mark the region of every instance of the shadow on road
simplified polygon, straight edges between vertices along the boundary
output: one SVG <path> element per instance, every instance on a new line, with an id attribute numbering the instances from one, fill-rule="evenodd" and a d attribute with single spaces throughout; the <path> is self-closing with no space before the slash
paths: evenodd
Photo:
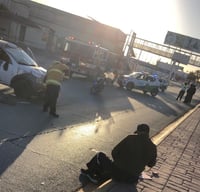
<path id="1" fill-rule="evenodd" d="M 149 94 L 144 94 L 141 92 L 133 90 L 134 91 L 126 91 L 127 97 L 128 97 L 132 98 L 141 103 L 147 107 L 159 112 L 167 116 L 172 116 L 170 115 L 176 116 L 177 114 L 177 113 L 172 107 L 168 105 L 163 100 L 162 101 L 158 95 L 155 97 L 153 97 Z"/>
<path id="2" fill-rule="evenodd" d="M 89 122 L 97 122 L 103 120 L 107 120 L 106 129 L 109 129 L 114 122 L 112 115 L 113 112 L 124 111 L 135 111 L 134 103 L 138 102 L 147 107 L 167 116 L 176 116 L 178 115 L 173 105 L 175 104 L 180 110 L 184 110 L 184 107 L 179 104 L 175 99 L 175 95 L 169 92 L 161 93 L 155 97 L 135 91 L 128 92 L 126 90 L 111 86 L 106 86 L 102 93 L 98 95 L 90 95 L 90 88 L 93 83 L 86 80 L 74 79 L 66 80 L 63 85 L 59 99 L 57 108 L 60 118 L 56 119 L 49 117 L 48 113 L 43 113 L 41 103 L 19 103 L 11 93 L 9 88 L 0 89 L 0 98 L 1 100 L 6 98 L 9 105 L 6 105 L 0 102 L 0 115 L 1 119 L 0 138 L 0 152 L 1 156 L 0 163 L 0 175 L 2 175 L 16 160 L 23 152 L 36 135 L 50 132 L 58 129 L 61 137 L 63 132 L 63 131 L 69 127 L 78 124 Z M 97 126 L 93 133 L 98 133 L 100 127 Z M 170 101 L 174 99 L 174 103 Z M 9 102 L 13 103 L 11 106 Z"/>
<path id="3" fill-rule="evenodd" d="M 45 130 L 51 126 L 52 120 L 50 117 L 43 115 L 39 107 L 27 102 L 26 103 L 22 102 L 16 102 L 19 100 L 14 100 L 16 101 L 14 105 L 10 105 L 10 100 L 8 105 L 0 103 L 0 115 L 1 119 L 0 134 L 0 176 L 14 163 L 16 163 L 16 161 L 24 151 L 29 143 L 31 142 L 36 135 L 41 134 Z"/>
<path id="4" fill-rule="evenodd" d="M 134 107 L 130 103 L 124 92 L 120 91 L 114 87 L 106 86 L 104 90 L 100 94 L 94 95 L 90 94 L 90 88 L 93 83 L 85 79 L 78 79 L 74 78 L 67 81 L 65 81 L 62 87 L 61 93 L 58 104 L 57 108 L 60 115 L 60 119 L 56 121 L 54 125 L 57 127 L 61 127 L 72 126 L 78 124 L 89 122 L 93 123 L 102 121 L 103 120 L 108 120 L 111 124 L 113 120 L 112 113 L 114 112 L 121 111 L 125 111 L 129 110 L 134 111 Z M 98 130 L 95 131 L 98 132 Z"/>

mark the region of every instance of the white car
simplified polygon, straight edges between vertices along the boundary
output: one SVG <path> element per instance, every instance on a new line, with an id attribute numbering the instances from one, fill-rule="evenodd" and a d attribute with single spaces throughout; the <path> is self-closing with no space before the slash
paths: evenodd
<path id="1" fill-rule="evenodd" d="M 43 86 L 43 80 L 45 76 L 47 70 L 39 66 L 38 65 L 25 51 L 16 45 L 7 41 L 1 40 L 0 41 L 0 83 L 7 85 L 13 88 L 15 93 L 17 97 L 28 98 L 32 96 L 36 95 L 42 90 Z"/>
<path id="2" fill-rule="evenodd" d="M 150 93 L 152 96 L 156 96 L 157 95 L 159 91 L 160 83 L 158 79 L 159 78 L 154 77 L 154 76 L 144 72 L 134 72 L 128 75 L 123 75 L 119 77 L 117 81 L 120 87 L 124 87 L 128 90 L 137 89 L 141 90 L 145 93 L 150 92 Z"/>

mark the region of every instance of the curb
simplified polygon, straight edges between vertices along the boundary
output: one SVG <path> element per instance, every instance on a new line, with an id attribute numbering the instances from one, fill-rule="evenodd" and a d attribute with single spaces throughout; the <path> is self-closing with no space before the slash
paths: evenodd
<path id="1" fill-rule="evenodd" d="M 154 144 L 159 145 L 170 133 L 176 129 L 178 125 L 179 125 L 186 119 L 195 111 L 196 111 L 196 109 L 200 107 L 200 104 L 197 104 L 194 108 L 190 110 L 177 120 L 173 122 L 163 129 L 157 134 L 151 138 Z"/>

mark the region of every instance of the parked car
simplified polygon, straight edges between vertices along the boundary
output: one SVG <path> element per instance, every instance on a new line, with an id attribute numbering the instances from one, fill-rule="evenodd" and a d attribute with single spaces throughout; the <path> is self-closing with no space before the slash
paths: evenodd
<path id="1" fill-rule="evenodd" d="M 37 96 L 44 90 L 43 81 L 44 78 L 47 70 L 42 67 L 38 66 L 38 65 L 23 49 L 19 47 L 15 44 L 7 41 L 1 40 L 0 41 L 0 83 L 7 85 L 13 88 L 16 96 L 22 98 L 29 98 L 33 96 Z"/>
<path id="2" fill-rule="evenodd" d="M 150 92 L 150 93 L 152 96 L 156 96 L 157 95 L 159 91 L 160 83 L 158 79 L 159 78 L 154 77 L 154 76 L 144 72 L 134 72 L 128 75 L 122 75 L 118 77 L 117 82 L 118 83 L 120 87 L 124 87 L 128 90 L 137 89 L 141 90 L 145 93 Z"/>

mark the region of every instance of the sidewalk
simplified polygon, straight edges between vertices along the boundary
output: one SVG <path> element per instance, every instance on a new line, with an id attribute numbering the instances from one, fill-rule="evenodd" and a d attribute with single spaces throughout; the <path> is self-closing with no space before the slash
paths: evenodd
<path id="1" fill-rule="evenodd" d="M 160 177 L 152 177 L 152 180 L 142 180 L 137 184 L 137 188 L 138 192 L 199 192 L 200 188 L 200 160 L 199 162 L 200 154 L 200 105 L 189 112 L 183 117 L 176 122 L 172 124 L 159 134 L 151 139 L 158 145 L 158 155 L 157 162 L 156 166 L 151 169 L 146 170 L 148 175 L 152 175 L 152 172 L 157 172 Z M 116 186 L 116 184 L 112 185 L 108 184 L 112 187 L 104 187 L 100 190 L 84 189 L 84 188 L 79 191 L 86 192 L 96 191 L 101 192 L 105 191 L 108 192 L 135 192 L 134 186 L 130 187 L 130 186 L 123 188 L 123 191 L 119 190 L 120 185 Z"/>
<path id="2" fill-rule="evenodd" d="M 140 182 L 137 186 L 138 192 L 176 192 L 199 192 L 200 188 L 200 163 L 199 159 L 200 155 L 200 138 L 200 106 L 197 106 L 191 114 L 177 126 L 177 128 L 168 135 L 158 146 L 158 160 L 156 166 L 148 172 L 155 171 L 159 173 L 159 178 L 154 178 L 154 176 L 152 180 L 147 180 Z"/>

